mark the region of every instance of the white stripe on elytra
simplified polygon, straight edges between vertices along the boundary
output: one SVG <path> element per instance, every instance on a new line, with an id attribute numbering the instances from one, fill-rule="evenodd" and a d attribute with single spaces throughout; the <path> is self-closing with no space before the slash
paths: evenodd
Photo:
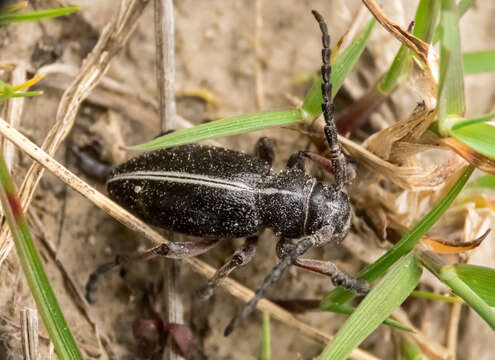
<path id="1" fill-rule="evenodd" d="M 212 187 L 235 191 L 245 191 L 254 193 L 258 192 L 266 195 L 279 194 L 302 196 L 300 193 L 274 188 L 263 188 L 259 189 L 253 188 L 243 183 L 220 178 L 216 178 L 198 174 L 162 171 L 138 171 L 120 174 L 114 176 L 108 180 L 108 183 L 115 181 L 128 180 L 166 181 L 175 183 L 192 184 Z"/>

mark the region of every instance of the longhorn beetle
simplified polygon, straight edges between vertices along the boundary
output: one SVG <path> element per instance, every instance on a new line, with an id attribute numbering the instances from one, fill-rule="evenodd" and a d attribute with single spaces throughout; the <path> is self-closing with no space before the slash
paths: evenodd
<path id="1" fill-rule="evenodd" d="M 334 120 L 334 109 L 331 97 L 330 39 L 325 21 L 319 13 L 312 10 L 322 33 L 322 110 L 325 122 L 324 133 L 330 149 L 330 160 L 314 153 L 298 152 L 290 157 L 287 169 L 275 175 L 270 168 L 273 155 L 268 139 L 261 139 L 257 147 L 258 157 L 222 148 L 191 144 L 153 151 L 134 158 L 122 164 L 111 171 L 107 180 L 107 192 L 112 199 L 148 223 L 170 230 L 204 238 L 196 242 L 178 242 L 162 244 L 137 255 L 118 256 L 114 262 L 102 265 L 91 275 L 87 287 L 87 295 L 91 292 L 97 277 L 115 266 L 160 255 L 171 258 L 181 258 L 198 255 L 207 251 L 222 238 L 247 237 L 246 241 L 217 272 L 202 291 L 204 297 L 211 295 L 213 287 L 236 268 L 249 262 L 254 257 L 258 235 L 265 228 L 271 228 L 281 239 L 277 244 L 277 254 L 280 260 L 239 315 L 244 318 L 253 311 L 259 301 L 289 266 L 293 265 L 329 276 L 336 286 L 343 286 L 361 294 L 368 292 L 366 285 L 342 272 L 331 262 L 301 258 L 310 248 L 343 240 L 349 230 L 351 213 L 350 201 L 344 186 L 353 179 L 353 174 L 339 145 Z M 335 184 L 327 185 L 305 173 L 304 168 L 305 158 L 310 158 L 334 174 Z M 231 333 L 238 317 L 234 317 L 225 330 L 225 336 Z"/>

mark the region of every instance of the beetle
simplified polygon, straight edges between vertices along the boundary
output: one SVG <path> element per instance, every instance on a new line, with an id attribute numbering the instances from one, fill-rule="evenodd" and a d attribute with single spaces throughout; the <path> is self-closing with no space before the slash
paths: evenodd
<path id="1" fill-rule="evenodd" d="M 354 177 L 338 142 L 331 92 L 330 39 L 325 21 L 319 13 L 312 10 L 322 33 L 322 110 L 325 123 L 324 132 L 330 151 L 329 159 L 315 153 L 299 152 L 289 158 L 288 168 L 278 173 L 272 171 L 273 152 L 268 139 L 262 139 L 257 146 L 258 157 L 224 148 L 191 144 L 153 151 L 136 157 L 114 168 L 110 173 L 106 184 L 108 194 L 112 199 L 149 224 L 184 234 L 201 237 L 200 241 L 163 244 L 133 257 L 119 257 L 112 263 L 103 265 L 92 276 L 93 280 L 100 274 L 117 265 L 158 255 L 174 258 L 181 258 L 200 254 L 208 250 L 223 238 L 247 238 L 243 246 L 237 250 L 228 262 L 219 269 L 201 293 L 204 298 L 208 297 L 219 280 L 227 276 L 236 268 L 249 262 L 254 256 L 258 235 L 264 228 L 271 228 L 280 239 L 277 245 L 277 254 L 280 261 L 266 278 L 242 311 L 239 317 L 244 318 L 251 312 L 270 287 L 289 266 L 293 265 L 330 276 L 333 283 L 350 289 L 359 294 L 365 294 L 368 290 L 364 283 L 342 272 L 331 262 L 301 258 L 310 248 L 343 240 L 349 230 L 351 214 L 351 206 L 345 187 Z M 335 184 L 326 184 L 304 172 L 305 158 L 311 158 L 334 174 Z M 234 317 L 225 330 L 225 336 L 231 332 L 238 317 Z M 87 287 L 88 294 L 91 289 L 91 280 Z"/>

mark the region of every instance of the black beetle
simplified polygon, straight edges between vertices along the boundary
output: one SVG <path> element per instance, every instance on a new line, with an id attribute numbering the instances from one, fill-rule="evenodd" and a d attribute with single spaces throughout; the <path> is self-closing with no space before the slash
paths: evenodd
<path id="1" fill-rule="evenodd" d="M 271 171 L 272 151 L 267 140 L 263 138 L 257 149 L 260 157 L 217 147 L 190 144 L 149 152 L 128 161 L 112 170 L 107 180 L 107 192 L 112 199 L 148 223 L 173 231 L 204 238 L 203 241 L 174 243 L 157 247 L 135 257 L 141 259 L 156 255 L 177 258 L 197 255 L 208 250 L 221 238 L 248 237 L 245 243 L 209 282 L 209 286 L 203 290 L 203 296 L 208 296 L 216 283 L 237 267 L 250 261 L 254 255 L 257 239 L 256 235 L 265 228 L 271 228 L 281 239 L 277 245 L 277 251 L 280 261 L 266 278 L 242 312 L 242 318 L 250 313 L 269 288 L 291 264 L 330 276 L 334 284 L 344 286 L 362 294 L 367 292 L 365 284 L 341 272 L 332 262 L 299 258 L 311 248 L 342 240 L 346 235 L 350 226 L 351 208 L 344 186 L 353 179 L 352 173 L 338 142 L 331 99 L 330 66 L 330 40 L 325 22 L 320 14 L 312 11 L 322 31 L 322 107 L 325 123 L 324 131 L 330 150 L 330 160 L 314 153 L 300 152 L 291 157 L 288 169 L 276 174 Z M 304 160 L 307 156 L 334 173 L 335 183 L 327 186 L 304 172 Z M 92 275 L 93 280 L 101 273 L 116 265 L 133 259 L 119 257 L 115 263 L 104 265 Z M 234 328 L 235 317 L 224 332 L 227 336 Z"/>

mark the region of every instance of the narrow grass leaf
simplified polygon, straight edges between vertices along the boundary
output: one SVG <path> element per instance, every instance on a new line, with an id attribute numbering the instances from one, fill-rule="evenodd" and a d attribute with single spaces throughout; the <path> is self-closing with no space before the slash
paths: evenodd
<path id="1" fill-rule="evenodd" d="M 455 8 L 455 2 L 452 0 L 442 0 L 442 8 L 440 24 L 440 74 L 438 99 L 439 129 L 440 133 L 445 137 L 450 128 L 455 124 L 458 118 L 463 118 L 465 111 L 463 68 L 460 39 L 459 24 L 459 15 Z"/>
<path id="2" fill-rule="evenodd" d="M 476 269 L 457 265 L 446 265 L 444 260 L 437 255 L 428 251 L 424 251 L 421 247 L 417 247 L 414 252 L 415 256 L 424 266 L 444 283 L 448 286 L 487 322 L 487 324 L 495 330 L 495 313 L 489 305 L 483 299 L 480 294 L 486 295 L 485 286 L 493 286 L 493 274 L 488 270 Z M 462 280 L 460 273 L 465 278 L 470 278 L 469 283 L 475 285 L 474 288 Z M 491 299 L 492 295 L 487 295 Z M 475 277 L 476 281 L 474 281 L 473 276 Z M 459 270 L 455 267 L 459 266 Z"/>
<path id="3" fill-rule="evenodd" d="M 327 306 L 327 307 L 321 310 L 346 315 L 350 315 L 355 311 L 355 307 L 352 306 L 347 304 L 338 304 L 334 303 Z M 393 327 L 394 327 L 400 330 L 411 332 L 413 330 L 395 320 L 388 318 L 383 321 L 383 324 Z"/>
<path id="4" fill-rule="evenodd" d="M 479 190 L 495 189 L 495 176 L 493 175 L 487 174 L 489 175 L 484 175 L 479 177 L 473 181 L 468 184 L 467 183 L 465 190 L 461 193 L 464 193 L 464 191 Z"/>
<path id="5" fill-rule="evenodd" d="M 456 8 L 456 10 L 458 13 L 460 18 L 475 4 L 476 0 L 460 0 Z"/>
<path id="6" fill-rule="evenodd" d="M 280 126 L 302 121 L 301 111 L 297 110 L 285 110 L 287 111 L 272 112 L 243 115 L 227 118 L 196 126 L 192 128 L 179 130 L 139 145 L 127 146 L 126 150 L 148 151 L 206 140 L 221 137 L 241 134 L 258 130 L 269 127 Z"/>
<path id="7" fill-rule="evenodd" d="M 458 264 L 454 266 L 455 271 L 461 280 L 465 283 L 479 296 L 490 306 L 495 307 L 495 269 L 479 266 L 464 264 Z"/>
<path id="8" fill-rule="evenodd" d="M 414 25 L 413 34 L 420 39 L 428 43 L 430 43 L 433 35 L 440 11 L 440 7 L 441 3 L 437 0 L 420 0 L 417 8 L 415 17 L 414 21 Z"/>
<path id="9" fill-rule="evenodd" d="M 452 203 L 464 186 L 474 170 L 474 166 L 470 165 L 464 171 L 457 181 L 436 206 L 431 209 L 429 213 L 425 216 L 389 250 L 380 258 L 372 264 L 368 266 L 359 273 L 359 278 L 369 282 L 373 281 L 383 274 L 387 269 L 392 264 L 398 259 L 406 253 L 412 250 L 414 246 L 420 239 L 435 223 L 448 208 Z"/>
<path id="10" fill-rule="evenodd" d="M 430 41 L 433 33 L 440 9 L 440 2 L 436 0 L 421 0 L 418 5 L 414 21 L 413 35 L 426 42 Z M 411 51 L 404 45 L 401 46 L 392 63 L 387 73 L 380 82 L 379 88 L 383 93 L 388 94 L 395 88 L 408 72 L 411 62 Z"/>
<path id="11" fill-rule="evenodd" d="M 347 74 L 351 71 L 365 48 L 368 39 L 375 24 L 376 20 L 372 19 L 361 33 L 337 56 L 332 64 L 331 82 L 332 84 L 332 99 L 340 88 Z M 302 108 L 305 115 L 304 120 L 308 122 L 318 117 L 322 112 L 321 106 L 322 100 L 321 88 L 322 80 L 320 75 L 309 91 L 304 100 Z"/>
<path id="12" fill-rule="evenodd" d="M 270 319 L 270 315 L 264 311 L 263 316 L 263 330 L 262 347 L 261 360 L 271 360 L 271 340 Z"/>
<path id="13" fill-rule="evenodd" d="M 439 279 L 446 284 L 460 297 L 474 310 L 482 317 L 493 330 L 495 330 L 495 313 L 492 309 L 476 291 L 482 290 L 479 287 L 473 288 L 463 281 L 453 266 L 448 265 L 442 268 L 439 275 Z M 486 275 L 486 271 L 484 280 L 488 280 Z M 482 294 L 486 295 L 486 291 L 482 291 Z M 478 276 L 482 271 L 478 271 Z M 492 282 L 493 278 L 488 281 Z M 473 283 L 472 279 L 470 282 Z"/>
<path id="14" fill-rule="evenodd" d="M 404 339 L 403 339 L 401 343 L 401 353 L 405 360 L 428 360 L 428 359 L 422 352 L 420 348 L 416 345 Z"/>
<path id="15" fill-rule="evenodd" d="M 444 295 L 438 294 L 432 292 L 416 290 L 411 293 L 411 296 L 438 301 L 442 301 L 452 303 L 462 303 L 462 301 L 460 298 L 453 296 Z"/>
<path id="16" fill-rule="evenodd" d="M 495 159 L 495 126 L 490 125 L 482 122 L 479 122 L 468 126 L 462 126 L 451 128 L 449 134 L 454 138 L 477 152 L 490 158 Z"/>
<path id="17" fill-rule="evenodd" d="M 467 119 L 463 121 L 457 123 L 453 126 L 452 127 L 453 130 L 456 130 L 465 126 L 470 126 L 479 123 L 487 122 L 491 120 L 495 117 L 495 113 L 489 113 L 479 117 Z"/>
<path id="18" fill-rule="evenodd" d="M 52 9 L 48 9 L 30 12 L 24 13 L 17 13 L 7 12 L 0 15 L 0 23 L 20 22 L 24 22 L 37 21 L 48 18 L 51 18 L 68 15 L 78 10 L 80 8 L 77 6 L 68 6 L 60 8 Z"/>
<path id="19" fill-rule="evenodd" d="M 482 51 L 477 51 L 465 53 L 463 54 L 464 72 L 467 75 L 484 73 L 491 72 L 495 72 L 495 50 L 486 50 Z"/>
<path id="20" fill-rule="evenodd" d="M 338 332 L 334 339 L 321 355 L 319 360 L 343 360 L 368 336 L 403 302 L 414 289 L 418 282 L 422 272 L 422 268 L 418 265 L 412 253 L 409 253 L 394 264 L 381 280 L 364 299 Z"/>
<path id="21" fill-rule="evenodd" d="M 3 210 L 14 240 L 15 246 L 23 271 L 36 304 L 54 347 L 57 355 L 62 360 L 82 360 L 81 354 L 76 344 L 62 313 L 55 296 L 52 290 L 31 237 L 18 199 L 11 179 L 2 156 L 0 154 L 0 199 L 2 204 Z"/>

